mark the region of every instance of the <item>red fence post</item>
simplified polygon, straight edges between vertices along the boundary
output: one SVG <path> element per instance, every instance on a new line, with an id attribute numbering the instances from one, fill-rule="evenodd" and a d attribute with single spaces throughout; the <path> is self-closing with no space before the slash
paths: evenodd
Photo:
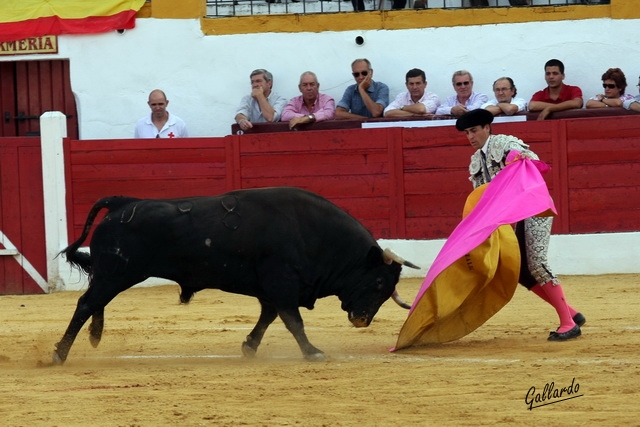
<path id="1" fill-rule="evenodd" d="M 388 128 L 387 134 L 387 138 L 389 158 L 389 225 L 391 235 L 401 239 L 406 237 L 406 221 L 404 175 L 404 145 L 403 128 Z"/>
<path id="2" fill-rule="evenodd" d="M 554 234 L 567 234 L 570 230 L 570 219 L 569 192 L 568 173 L 567 168 L 568 164 L 567 143 L 567 131 L 566 120 L 555 120 L 551 122 L 552 128 L 551 137 L 552 153 L 553 196 L 556 207 L 558 211 L 558 216 L 554 221 Z"/>
<path id="3" fill-rule="evenodd" d="M 230 135 L 225 137 L 226 176 L 227 184 L 226 189 L 229 191 L 241 189 L 241 159 L 240 155 L 241 151 L 241 143 L 242 139 L 240 135 Z"/>

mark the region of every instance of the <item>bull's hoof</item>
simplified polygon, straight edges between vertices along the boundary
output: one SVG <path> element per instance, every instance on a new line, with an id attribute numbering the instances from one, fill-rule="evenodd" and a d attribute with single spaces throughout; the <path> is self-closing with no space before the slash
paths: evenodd
<path id="1" fill-rule="evenodd" d="M 256 349 L 250 346 L 247 342 L 243 342 L 241 348 L 243 356 L 249 358 L 254 358 L 256 355 Z"/>
<path id="2" fill-rule="evenodd" d="M 321 352 L 317 352 L 319 353 L 306 354 L 305 357 L 306 360 L 314 362 L 322 361 L 326 361 L 327 360 L 327 356 L 323 353 Z"/>
<path id="3" fill-rule="evenodd" d="M 101 337 L 97 337 L 90 334 L 89 337 L 90 342 L 93 347 L 96 348 L 97 348 L 101 340 Z"/>
<path id="4" fill-rule="evenodd" d="M 66 361 L 61 358 L 56 350 L 54 350 L 52 358 L 52 365 L 55 366 L 59 366 L 61 365 Z"/>

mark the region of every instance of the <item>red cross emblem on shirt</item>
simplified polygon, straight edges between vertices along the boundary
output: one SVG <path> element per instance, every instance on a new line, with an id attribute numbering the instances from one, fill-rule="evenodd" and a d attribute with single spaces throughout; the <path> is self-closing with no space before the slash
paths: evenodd
<path id="1" fill-rule="evenodd" d="M 175 136 L 176 135 L 172 132 L 171 131 L 168 135 L 169 138 L 174 138 Z"/>

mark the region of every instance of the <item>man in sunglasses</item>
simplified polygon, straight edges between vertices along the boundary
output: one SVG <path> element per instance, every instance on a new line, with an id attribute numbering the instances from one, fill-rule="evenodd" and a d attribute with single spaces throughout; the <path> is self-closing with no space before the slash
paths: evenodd
<path id="1" fill-rule="evenodd" d="M 545 65 L 545 79 L 547 83 L 547 88 L 539 91 L 534 94 L 529 103 L 529 111 L 539 111 L 538 120 L 543 120 L 549 117 L 549 115 L 555 112 L 582 108 L 583 104 L 583 98 L 582 91 L 579 87 L 564 84 L 563 81 L 565 77 L 564 70 L 564 65 L 559 59 L 550 59 Z"/>
<path id="2" fill-rule="evenodd" d="M 405 78 L 405 84 L 407 91 L 399 94 L 384 110 L 384 117 L 432 117 L 440 102 L 437 95 L 426 91 L 427 86 L 426 75 L 424 71 L 420 69 L 414 68 L 407 72 Z"/>
<path id="3" fill-rule="evenodd" d="M 381 117 L 384 109 L 389 103 L 389 89 L 387 85 L 373 80 L 373 72 L 370 61 L 365 58 L 353 60 L 351 65 L 352 73 L 356 83 L 347 87 L 342 98 L 337 104 L 335 114 L 335 119 L 363 119 Z"/>
<path id="4" fill-rule="evenodd" d="M 152 113 L 142 118 L 137 121 L 134 133 L 134 138 L 177 138 L 188 137 L 188 133 L 186 125 L 183 120 L 167 111 L 169 101 L 162 90 L 156 89 L 149 94 L 147 103 Z"/>
<path id="5" fill-rule="evenodd" d="M 452 84 L 455 91 L 455 95 L 447 97 L 437 110 L 435 115 L 451 115 L 458 117 L 469 111 L 481 108 L 482 105 L 488 101 L 488 96 L 481 93 L 477 93 L 473 91 L 473 78 L 470 72 L 465 70 L 460 70 L 453 73 L 452 80 Z"/>
<path id="6" fill-rule="evenodd" d="M 632 100 L 624 101 L 623 103 L 623 107 L 628 110 L 637 111 L 635 112 L 640 112 L 640 95 L 638 95 Z M 639 79 L 639 83 L 636 85 L 640 92 L 640 76 Z"/>

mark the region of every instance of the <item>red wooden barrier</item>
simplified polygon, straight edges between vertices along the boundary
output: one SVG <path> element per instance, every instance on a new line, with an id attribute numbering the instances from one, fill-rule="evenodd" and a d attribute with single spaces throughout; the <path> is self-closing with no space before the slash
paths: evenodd
<path id="1" fill-rule="evenodd" d="M 218 194 L 232 189 L 285 185 L 303 187 L 327 197 L 362 221 L 377 238 L 424 239 L 446 238 L 459 221 L 462 205 L 471 189 L 467 169 L 472 150 L 465 137 L 451 126 L 422 128 L 342 129 L 236 135 L 219 138 L 194 138 L 175 140 L 66 141 L 67 177 L 69 212 L 69 238 L 73 240 L 79 235 L 89 207 L 99 198 L 111 195 L 126 195 L 142 197 L 171 197 Z M 553 230 L 555 234 L 637 231 L 640 227 L 637 219 L 640 208 L 639 188 L 640 168 L 640 115 L 493 124 L 493 133 L 513 134 L 528 143 L 553 168 L 546 178 L 559 211 Z"/>

